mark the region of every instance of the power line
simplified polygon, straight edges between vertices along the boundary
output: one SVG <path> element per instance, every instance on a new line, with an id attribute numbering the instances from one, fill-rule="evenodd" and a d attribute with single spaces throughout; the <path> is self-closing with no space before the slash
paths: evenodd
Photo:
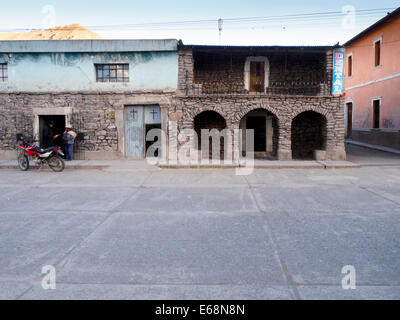
<path id="1" fill-rule="evenodd" d="M 279 22 L 282 24 L 293 22 L 305 21 L 306 22 L 322 20 L 335 19 L 345 16 L 344 12 L 338 11 L 332 11 L 328 12 L 320 12 L 297 14 L 266 16 L 252 17 L 232 18 L 222 19 L 224 23 L 224 28 L 228 28 L 232 25 L 245 25 L 257 23 L 265 23 Z M 135 30 L 139 29 L 156 30 L 177 30 L 174 28 L 193 28 L 204 29 L 207 27 L 217 27 L 219 19 L 210 19 L 206 20 L 190 20 L 180 21 L 158 22 L 141 23 L 133 24 L 106 25 L 92 26 L 86 27 L 91 30 L 105 31 L 110 30 Z M 356 10 L 354 13 L 356 14 L 356 18 L 361 18 L 368 17 L 372 18 L 376 16 L 381 15 L 396 8 L 380 8 L 376 9 L 372 9 Z M 16 28 L 12 29 L 2 29 L 0 32 L 12 32 L 35 31 L 41 31 L 44 29 L 26 28 Z M 60 27 L 56 28 L 51 28 L 52 30 L 65 31 L 74 30 L 74 27 Z"/>

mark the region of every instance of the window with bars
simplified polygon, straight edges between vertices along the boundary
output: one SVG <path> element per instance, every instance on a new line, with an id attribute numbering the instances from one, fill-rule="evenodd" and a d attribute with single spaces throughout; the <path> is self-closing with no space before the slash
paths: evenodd
<path id="1" fill-rule="evenodd" d="M 0 82 L 4 82 L 8 81 L 8 64 L 6 63 L 0 63 Z"/>
<path id="2" fill-rule="evenodd" d="M 96 69 L 96 81 L 99 82 L 129 82 L 129 64 L 97 64 L 95 65 Z"/>

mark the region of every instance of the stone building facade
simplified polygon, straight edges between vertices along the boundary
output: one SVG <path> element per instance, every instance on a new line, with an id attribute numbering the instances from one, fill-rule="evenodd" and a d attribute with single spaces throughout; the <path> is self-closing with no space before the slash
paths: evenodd
<path id="1" fill-rule="evenodd" d="M 75 159 L 87 160 L 94 159 L 119 159 L 128 157 L 126 150 L 128 145 L 132 145 L 138 141 L 127 142 L 128 138 L 126 128 L 126 109 L 130 106 L 139 106 L 145 110 L 156 107 L 160 113 L 158 126 L 167 132 L 168 111 L 172 104 L 178 81 L 178 65 L 177 40 L 78 40 L 74 41 L 0 41 L 0 63 L 7 69 L 7 77 L 0 79 L 0 159 L 15 159 L 15 150 L 20 143 L 21 135 L 25 139 L 32 140 L 39 144 L 41 140 L 40 136 L 43 128 L 49 120 L 57 122 L 58 130 L 64 131 L 66 125 L 71 125 L 78 135 L 75 146 Z M 108 70 L 99 72 L 98 66 L 107 66 Z M 145 141 L 139 141 L 140 146 L 145 150 Z M 99 75 L 109 77 L 100 79 Z"/>
<path id="2" fill-rule="evenodd" d="M 346 158 L 344 143 L 344 124 L 343 97 L 331 95 L 333 47 L 238 47 L 190 46 L 181 45 L 179 52 L 179 89 L 173 107 L 169 112 L 169 118 L 178 121 L 178 130 L 195 128 L 201 126 L 195 122 L 201 117 L 201 123 L 205 122 L 203 114 L 207 113 L 209 117 L 209 125 L 203 125 L 203 129 L 212 129 L 216 120 L 220 119 L 219 124 L 225 122 L 225 129 L 246 129 L 246 117 L 251 117 L 251 121 L 255 122 L 255 140 L 256 155 L 262 158 L 285 160 L 298 159 L 342 160 Z M 260 61 L 265 72 L 265 78 L 261 90 L 254 92 L 248 89 L 252 74 L 245 62 Z M 264 115 L 267 123 L 257 121 L 255 117 Z"/>
<path id="3" fill-rule="evenodd" d="M 82 41 L 42 41 L 0 42 L 0 64 L 9 74 L 0 81 L 0 159 L 14 159 L 21 136 L 40 142 L 40 133 L 47 120 L 60 121 L 60 126 L 71 125 L 79 134 L 75 150 L 75 160 L 146 158 L 146 136 L 150 129 L 159 128 L 167 135 L 161 153 L 164 159 L 174 159 L 173 150 L 179 150 L 186 142 L 177 140 L 179 133 L 191 128 L 201 137 L 201 129 L 228 129 L 232 132 L 233 156 L 235 160 L 247 154 L 248 135 L 238 134 L 239 130 L 254 129 L 254 154 L 260 158 L 285 160 L 298 159 L 345 160 L 343 97 L 331 95 L 333 47 L 248 47 L 186 46 L 175 40 L 88 40 Z M 121 83 L 110 76 L 112 64 L 121 67 Z M 104 65 L 108 68 L 109 81 L 99 81 L 99 75 L 104 76 Z M 225 155 L 225 141 L 221 140 L 222 151 Z M 206 153 L 199 147 L 199 155 Z"/>
<path id="4" fill-rule="evenodd" d="M 98 94 L 79 92 L 74 93 L 0 93 L 0 156 L 4 159 L 14 159 L 16 149 L 20 142 L 17 138 L 18 134 L 23 134 L 24 139 L 37 141 L 35 134 L 39 129 L 39 118 L 49 116 L 65 116 L 65 122 L 71 125 L 82 137 L 75 142 L 75 160 L 109 160 L 125 158 L 124 149 L 125 124 L 124 113 L 126 106 L 137 105 L 159 105 L 162 113 L 162 128 L 167 131 L 166 117 L 173 101 L 173 92 L 147 93 L 125 93 L 105 92 Z"/>

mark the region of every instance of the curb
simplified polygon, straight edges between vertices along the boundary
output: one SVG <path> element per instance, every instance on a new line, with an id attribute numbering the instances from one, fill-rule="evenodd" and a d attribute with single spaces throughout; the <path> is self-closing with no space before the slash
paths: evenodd
<path id="1" fill-rule="evenodd" d="M 101 170 L 109 168 L 111 166 L 67 166 L 66 165 L 65 170 Z M 11 165 L 6 165 L 4 166 L 0 166 L 0 170 L 4 169 L 13 170 L 19 170 L 21 169 L 17 166 Z M 32 165 L 28 171 L 32 169 L 33 170 L 38 170 L 38 167 Z M 46 170 L 51 171 L 51 169 L 47 167 L 46 169 L 46 167 L 41 170 Z"/>
<path id="2" fill-rule="evenodd" d="M 347 165 L 339 164 L 327 164 L 321 163 L 318 165 L 305 165 L 301 166 L 291 165 L 261 165 L 255 166 L 251 169 L 257 170 L 258 169 L 269 169 L 282 170 L 287 169 L 294 170 L 299 169 L 297 170 L 314 169 L 326 170 L 333 169 L 358 169 L 363 166 L 356 164 L 345 164 Z M 178 169 L 176 170 L 183 169 L 181 170 L 188 169 L 247 169 L 243 166 L 233 166 L 235 165 L 229 166 L 200 166 L 168 165 L 163 165 L 158 168 L 165 169 Z"/>

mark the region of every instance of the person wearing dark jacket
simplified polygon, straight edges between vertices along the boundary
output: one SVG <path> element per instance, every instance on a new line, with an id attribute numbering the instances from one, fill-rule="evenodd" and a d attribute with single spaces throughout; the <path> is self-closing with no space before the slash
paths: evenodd
<path id="1" fill-rule="evenodd" d="M 51 147 L 53 144 L 54 131 L 53 130 L 54 126 L 54 122 L 51 121 L 44 127 L 43 132 L 42 138 L 43 140 L 43 148 L 46 148 L 44 149 Z"/>

